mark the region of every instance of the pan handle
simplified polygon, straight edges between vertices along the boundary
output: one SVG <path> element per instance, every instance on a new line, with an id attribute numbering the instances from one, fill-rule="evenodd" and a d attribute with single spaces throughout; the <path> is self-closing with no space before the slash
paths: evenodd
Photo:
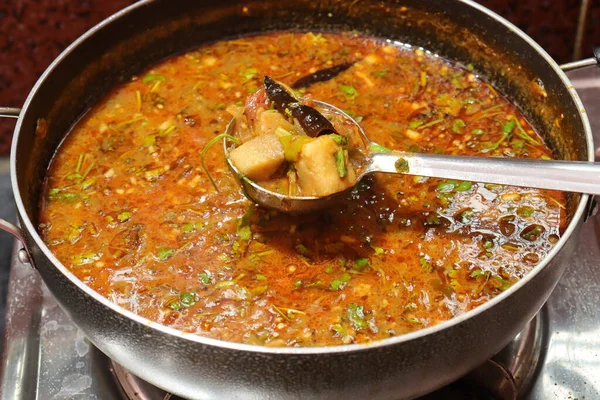
<path id="1" fill-rule="evenodd" d="M 21 110 L 20 108 L 4 107 L 0 107 L 0 117 L 5 117 L 18 118 L 20 114 Z"/>
<path id="2" fill-rule="evenodd" d="M 23 246 L 23 248 L 19 250 L 17 254 L 20 261 L 24 263 L 28 263 L 33 265 L 31 261 L 32 259 L 29 251 L 27 245 L 26 241 L 21 229 L 15 225 L 4 220 L 0 218 L 0 230 L 6 231 L 20 241 Z M 0 107 L 0 117 L 19 118 L 21 112 L 21 108 L 5 107 Z"/>
<path id="3" fill-rule="evenodd" d="M 600 66 L 600 46 L 593 49 L 593 53 L 594 57 L 589 58 L 572 62 L 565 64 L 563 64 L 559 67 L 565 72 L 593 66 L 597 65 Z"/>
<path id="4" fill-rule="evenodd" d="M 23 246 L 17 253 L 19 260 L 24 263 L 31 264 L 33 267 L 32 258 L 30 252 L 28 248 L 26 240 L 21 229 L 15 225 L 1 218 L 0 219 L 0 230 L 7 232 L 13 236 L 20 241 Z"/>

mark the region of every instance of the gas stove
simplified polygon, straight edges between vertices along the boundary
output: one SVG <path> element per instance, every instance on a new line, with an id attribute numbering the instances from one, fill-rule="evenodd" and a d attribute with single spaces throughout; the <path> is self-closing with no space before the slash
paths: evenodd
<path id="1" fill-rule="evenodd" d="M 428 400 L 445 399 L 533 399 L 537 400 L 558 399 L 600 400 L 600 216 L 593 216 L 585 223 L 581 231 L 577 248 L 572 256 L 569 267 L 546 304 L 537 316 L 498 354 L 460 380 L 423 398 Z M 12 260 L 5 325 L 4 350 L 0 366 L 0 400 L 24 400 L 28 399 L 53 400 L 79 399 L 100 400 L 174 400 L 178 398 L 141 380 L 108 358 L 90 343 L 61 309 L 34 269 L 20 262 L 15 248 Z M 600 100 L 594 98 L 600 91 L 600 67 L 572 72 L 570 76 L 584 103 L 597 136 L 595 142 L 600 144 Z"/>

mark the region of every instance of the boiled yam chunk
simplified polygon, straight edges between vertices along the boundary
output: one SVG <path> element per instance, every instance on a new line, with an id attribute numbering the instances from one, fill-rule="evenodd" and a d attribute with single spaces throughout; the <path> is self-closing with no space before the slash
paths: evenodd
<path id="1" fill-rule="evenodd" d="M 284 161 L 284 148 L 275 134 L 262 135 L 244 143 L 230 152 L 230 159 L 240 172 L 252 180 L 259 181 L 269 179 Z"/>
<path id="2" fill-rule="evenodd" d="M 263 135 L 274 134 L 277 129 L 281 128 L 291 133 L 294 129 L 294 126 L 281 114 L 275 110 L 269 110 L 267 111 L 263 111 L 258 114 L 256 126 L 255 131 L 258 135 Z"/>
<path id="3" fill-rule="evenodd" d="M 303 195 L 324 196 L 341 191 L 356 184 L 356 174 L 351 164 L 347 162 L 345 166 L 346 172 L 344 179 L 341 177 L 336 162 L 336 153 L 342 148 L 333 139 L 325 135 L 309 142 L 302 147 L 299 160 L 296 164 L 296 170 Z"/>

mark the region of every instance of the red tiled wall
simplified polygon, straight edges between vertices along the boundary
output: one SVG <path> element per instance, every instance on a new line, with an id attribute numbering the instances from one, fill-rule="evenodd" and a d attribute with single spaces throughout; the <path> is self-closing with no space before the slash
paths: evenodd
<path id="1" fill-rule="evenodd" d="M 132 0 L 4 0 L 0 5 L 0 105 L 17 107 L 21 106 L 30 89 L 43 71 L 56 56 L 69 44 L 89 28 L 116 11 L 132 3 Z M 482 4 L 510 20 L 539 42 L 558 62 L 566 62 L 571 60 L 581 0 L 479 0 Z M 590 54 L 592 45 L 600 45 L 600 1 L 591 0 L 582 49 L 582 56 Z M 0 155 L 8 154 L 14 121 L 0 119 Z"/>
<path id="2" fill-rule="evenodd" d="M 20 107 L 34 83 L 55 57 L 81 34 L 103 19 L 134 2 L 130 0 L 0 0 L 0 106 Z M 0 119 L 0 155 L 8 154 L 15 120 Z"/>

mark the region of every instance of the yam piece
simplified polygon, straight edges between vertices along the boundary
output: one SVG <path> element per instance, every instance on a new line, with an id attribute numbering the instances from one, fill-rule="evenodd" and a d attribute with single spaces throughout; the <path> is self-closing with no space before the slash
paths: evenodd
<path id="1" fill-rule="evenodd" d="M 249 179 L 257 181 L 266 180 L 270 178 L 284 161 L 284 148 L 275 134 L 262 135 L 244 143 L 230 152 L 230 158 L 232 162 L 242 174 L 246 175 Z"/>
<path id="2" fill-rule="evenodd" d="M 275 110 L 266 110 L 268 111 L 263 111 L 258 114 L 255 130 L 256 135 L 265 135 L 274 134 L 277 128 L 282 128 L 289 132 L 294 132 L 294 127 L 285 117 Z"/>
<path id="3" fill-rule="evenodd" d="M 356 184 L 356 174 L 351 164 L 346 161 L 346 174 L 344 178 L 341 178 L 336 163 L 336 153 L 341 147 L 331 138 L 325 135 L 307 143 L 302 148 L 299 160 L 296 164 L 296 169 L 298 176 L 301 189 L 304 195 L 320 196 L 324 196 L 341 191 Z"/>

